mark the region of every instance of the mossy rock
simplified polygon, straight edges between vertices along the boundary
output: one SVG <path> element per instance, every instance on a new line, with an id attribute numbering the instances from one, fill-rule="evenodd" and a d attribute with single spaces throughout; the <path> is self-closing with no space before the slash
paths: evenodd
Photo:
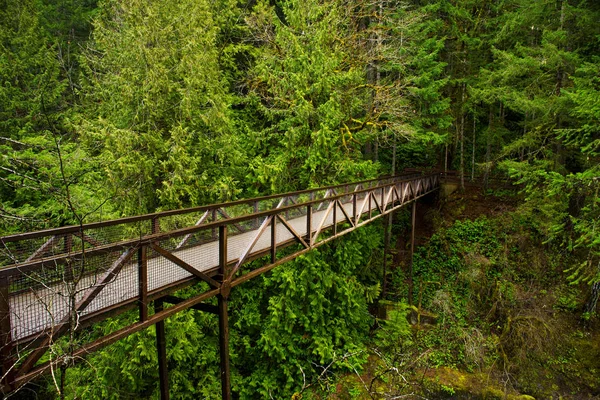
<path id="1" fill-rule="evenodd" d="M 409 321 L 412 325 L 435 325 L 438 319 L 438 315 L 429 311 L 412 306 L 410 314 Z"/>
<path id="2" fill-rule="evenodd" d="M 532 396 L 515 393 L 505 393 L 500 387 L 490 383 L 489 375 L 482 373 L 470 373 L 445 367 L 429 370 L 425 374 L 426 378 L 424 382 L 426 388 L 436 394 L 432 397 L 443 399 L 451 395 L 451 398 L 461 399 L 502 400 L 536 400 Z"/>

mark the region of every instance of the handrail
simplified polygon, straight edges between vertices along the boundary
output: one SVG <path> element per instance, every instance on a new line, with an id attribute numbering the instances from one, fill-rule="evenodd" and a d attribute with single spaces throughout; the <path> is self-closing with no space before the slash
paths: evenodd
<path id="1" fill-rule="evenodd" d="M 158 221 L 162 217 L 191 213 L 215 211 L 225 208 L 240 205 L 251 205 L 261 201 L 282 198 L 340 188 L 356 187 L 375 182 L 376 186 L 349 191 L 345 191 L 338 194 L 281 207 L 277 210 L 289 211 L 297 208 L 301 205 L 315 204 L 327 200 L 337 199 L 353 193 L 360 194 L 373 189 L 383 187 L 391 181 L 396 182 L 405 182 L 421 178 L 422 176 L 415 174 L 405 174 L 394 177 L 388 177 L 325 187 L 260 197 L 256 198 L 183 209 L 123 218 L 114 220 L 85 224 L 81 226 L 74 226 L 50 229 L 0 237 L 0 244 L 23 242 L 34 239 L 89 232 L 95 229 L 111 226 L 125 225 L 132 222 L 147 221 Z M 40 256 L 35 259 L 29 257 L 24 261 L 17 261 L 0 267 L 0 276 L 6 275 L 6 271 L 19 267 L 29 271 L 42 264 L 51 261 L 61 262 L 60 260 L 84 253 L 88 255 L 99 252 L 108 252 L 148 240 L 159 240 L 183 234 L 192 234 L 201 230 L 238 223 L 275 214 L 274 207 L 268 210 L 251 212 L 248 214 L 200 223 L 177 229 L 173 229 L 166 232 L 158 232 L 152 231 L 137 237 L 104 244 L 99 243 L 91 248 L 74 251 L 66 251 L 60 254 L 47 257 Z"/>
<path id="2" fill-rule="evenodd" d="M 151 220 L 158 218 L 195 212 L 199 212 L 213 209 L 238 205 L 249 204 L 256 202 L 297 195 L 318 191 L 334 189 L 351 185 L 357 185 L 362 184 L 405 176 L 413 176 L 417 173 L 410 173 L 410 174 L 391 176 L 383 176 L 378 178 L 348 183 L 284 193 L 226 202 L 181 209 L 171 210 L 133 216 L 120 218 L 106 221 L 93 222 L 80 225 L 71 225 L 63 227 L 53 228 L 23 233 L 8 235 L 0 237 L 0 241 L 5 243 L 54 235 L 59 235 L 73 233 L 77 232 L 82 229 L 93 229 L 122 224 Z"/>
<path id="3" fill-rule="evenodd" d="M 98 339 L 94 343 L 101 345 L 140 330 L 150 321 L 161 321 L 177 306 L 149 315 L 148 306 L 151 301 L 198 282 L 207 284 L 197 296 L 181 303 L 188 307 L 217 294 L 226 300 L 232 288 L 279 265 L 327 243 L 439 189 L 440 173 L 402 175 L 268 196 L 183 210 L 176 210 L 85 225 L 81 227 L 67 227 L 10 236 L 12 241 L 3 243 L 10 252 L 8 260 L 23 259 L 0 269 L 0 316 L 5 316 L 0 327 L 0 335 L 9 344 L 0 355 L 7 362 L 13 362 L 13 346 L 29 346 L 33 350 L 20 365 L 15 376 L 6 381 L 21 384 L 49 368 L 54 361 L 38 364 L 51 342 L 70 329 L 70 315 L 77 314 L 78 325 L 77 329 L 135 307 L 139 308 L 140 322 L 131 324 L 114 335 Z M 241 269 L 242 265 L 270 253 L 270 260 L 247 270 Z M 151 224 L 125 226 L 107 230 L 94 229 L 149 219 Z M 65 303 L 66 290 L 76 294 L 76 303 Z M 184 214 L 193 213 L 183 218 L 160 220 L 161 217 Z M 296 242 L 301 246 L 278 254 L 278 250 L 289 247 Z M 268 201 L 264 204 L 258 204 L 259 199 Z M 252 207 L 237 207 L 241 203 Z"/>

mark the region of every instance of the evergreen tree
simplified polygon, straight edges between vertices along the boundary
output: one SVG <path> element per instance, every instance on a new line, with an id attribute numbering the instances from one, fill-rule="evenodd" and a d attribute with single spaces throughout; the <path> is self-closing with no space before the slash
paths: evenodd
<path id="1" fill-rule="evenodd" d="M 0 199 L 1 231 L 24 230 L 75 223 L 86 213 L 92 212 L 98 208 L 102 201 L 88 184 L 94 167 L 93 162 L 76 144 L 76 135 L 71 122 L 73 116 L 72 109 L 75 102 L 75 71 L 67 65 L 63 48 L 65 43 L 48 33 L 52 27 L 49 23 L 52 8 L 45 8 L 39 1 L 15 1 L 9 0 L 0 5 L 0 128 Z M 56 22 L 56 29 L 63 27 Z"/>
<path id="2" fill-rule="evenodd" d="M 363 121 L 356 121 L 365 111 L 364 98 L 355 95 L 364 82 L 362 66 L 351 63 L 346 42 L 348 23 L 337 1 L 288 1 L 281 5 L 282 17 L 271 7 L 260 1 L 247 21 L 253 39 L 258 46 L 255 64 L 249 72 L 247 106 L 252 108 L 246 141 L 251 145 L 254 156 L 249 164 L 250 172 L 249 179 L 275 191 L 316 186 L 375 175 L 376 168 L 369 161 L 361 161 L 360 147 L 364 141 L 365 131 Z"/>
<path id="3" fill-rule="evenodd" d="M 220 72 L 216 43 L 218 31 L 208 1 L 147 3 L 143 1 L 120 2 L 107 0 L 95 22 L 93 46 L 86 53 L 86 86 L 87 110 L 81 128 L 85 133 L 85 142 L 88 149 L 103 160 L 106 166 L 107 182 L 126 215 L 211 201 L 235 198 L 239 192 L 233 171 L 237 162 L 243 162 L 243 155 L 230 131 L 229 98 Z"/>

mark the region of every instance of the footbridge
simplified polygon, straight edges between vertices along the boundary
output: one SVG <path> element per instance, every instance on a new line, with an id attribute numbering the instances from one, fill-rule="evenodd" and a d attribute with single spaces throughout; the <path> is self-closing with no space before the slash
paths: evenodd
<path id="1" fill-rule="evenodd" d="M 417 200 L 439 188 L 441 174 L 412 173 L 397 176 L 218 204 L 0 237 L 0 351 L 3 390 L 6 394 L 63 362 L 64 357 L 80 357 L 152 325 L 156 326 L 162 399 L 169 398 L 164 329 L 164 320 L 175 313 L 191 308 L 217 314 L 219 318 L 222 392 L 223 398 L 230 399 L 227 302 L 231 289 L 290 260 Z M 42 357 L 61 336 L 76 333 L 97 322 L 132 309 L 138 309 L 139 320 L 90 343 L 82 344 L 68 356 Z M 196 284 L 198 294 L 190 298 L 181 298 L 174 295 L 179 289 Z M 205 303 L 211 297 L 218 297 L 218 306 Z M 251 260 L 263 261 L 247 265 Z"/>

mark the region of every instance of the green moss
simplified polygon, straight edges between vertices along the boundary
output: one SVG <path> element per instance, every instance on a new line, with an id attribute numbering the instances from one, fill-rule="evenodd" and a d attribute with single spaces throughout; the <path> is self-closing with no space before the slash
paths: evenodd
<path id="1" fill-rule="evenodd" d="M 426 389 L 434 394 L 433 398 L 446 398 L 450 394 L 460 397 L 465 396 L 472 399 L 491 400 L 536 400 L 532 396 L 516 393 L 508 393 L 503 390 L 499 383 L 485 373 L 470 373 L 445 367 L 426 371 L 424 383 Z"/>

